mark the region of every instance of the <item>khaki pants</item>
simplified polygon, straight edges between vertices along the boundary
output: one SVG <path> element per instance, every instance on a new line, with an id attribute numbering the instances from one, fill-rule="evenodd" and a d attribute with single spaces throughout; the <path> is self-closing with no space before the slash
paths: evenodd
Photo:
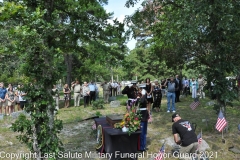
<path id="1" fill-rule="evenodd" d="M 197 156 L 196 153 L 196 151 L 198 147 L 198 142 L 194 142 L 196 143 L 193 143 L 185 147 L 182 147 L 182 145 L 179 151 L 179 156 L 178 156 L 180 160 L 190 160 L 193 158 L 191 157 Z"/>
<path id="2" fill-rule="evenodd" d="M 106 103 L 108 103 L 109 95 L 109 91 L 103 91 L 103 96 L 105 104 Z"/>
<path id="3" fill-rule="evenodd" d="M 7 100 L 3 101 L 5 102 L 0 101 L 0 107 L 4 107 L 4 109 L 7 105 Z"/>
<path id="4" fill-rule="evenodd" d="M 75 91 L 74 96 L 74 104 L 75 108 L 76 106 L 80 106 L 80 93 L 76 93 Z"/>

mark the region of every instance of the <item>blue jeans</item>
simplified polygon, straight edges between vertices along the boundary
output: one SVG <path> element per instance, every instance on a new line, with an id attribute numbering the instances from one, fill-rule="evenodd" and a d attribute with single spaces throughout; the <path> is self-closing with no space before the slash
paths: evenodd
<path id="1" fill-rule="evenodd" d="M 142 122 L 141 123 L 141 127 L 140 142 L 140 150 L 142 150 L 142 151 L 146 149 L 146 143 L 147 129 L 148 122 L 146 121 Z"/>
<path id="2" fill-rule="evenodd" d="M 172 101 L 172 110 L 176 111 L 175 110 L 175 99 L 176 95 L 175 97 L 175 92 L 167 92 L 167 107 L 168 111 L 172 111 L 169 109 L 171 109 L 170 104 L 171 99 Z"/>

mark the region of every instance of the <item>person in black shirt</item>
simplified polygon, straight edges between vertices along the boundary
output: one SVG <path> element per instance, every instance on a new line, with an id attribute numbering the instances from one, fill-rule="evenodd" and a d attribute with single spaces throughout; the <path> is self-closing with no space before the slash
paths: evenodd
<path id="1" fill-rule="evenodd" d="M 163 99 L 164 95 L 166 95 L 166 87 L 164 85 L 166 80 L 165 79 L 161 81 L 161 90 L 162 97 Z"/>
<path id="2" fill-rule="evenodd" d="M 127 94 L 128 99 L 127 106 L 127 110 L 130 111 L 130 110 L 134 104 L 136 99 L 137 99 L 137 92 L 138 92 L 136 84 L 137 82 L 135 81 L 133 81 L 131 82 L 132 86 L 128 87 L 130 86 L 126 86 L 122 91 L 122 94 Z"/>
<path id="3" fill-rule="evenodd" d="M 175 91 L 175 96 L 176 94 L 175 98 L 175 102 L 180 102 L 180 98 L 179 100 L 181 89 L 182 91 L 182 82 L 178 75 L 176 75 L 176 77 L 175 81 L 178 85 L 178 87 Z"/>
<path id="4" fill-rule="evenodd" d="M 197 136 L 194 131 L 189 121 L 181 119 L 181 118 L 178 113 L 174 113 L 172 116 L 172 122 L 174 122 L 172 126 L 172 135 L 173 133 L 175 143 L 181 146 L 179 153 L 181 156 L 182 157 L 186 156 L 186 157 L 190 155 L 194 156 L 198 147 L 198 141 Z M 179 138 L 180 136 L 180 140 Z"/>

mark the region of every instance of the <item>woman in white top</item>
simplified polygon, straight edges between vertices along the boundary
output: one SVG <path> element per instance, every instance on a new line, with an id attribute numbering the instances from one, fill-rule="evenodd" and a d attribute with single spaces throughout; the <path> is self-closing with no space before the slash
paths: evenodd
<path id="1" fill-rule="evenodd" d="M 190 84 L 192 91 L 192 98 L 197 98 L 197 95 L 198 83 L 193 77 L 192 80 Z"/>

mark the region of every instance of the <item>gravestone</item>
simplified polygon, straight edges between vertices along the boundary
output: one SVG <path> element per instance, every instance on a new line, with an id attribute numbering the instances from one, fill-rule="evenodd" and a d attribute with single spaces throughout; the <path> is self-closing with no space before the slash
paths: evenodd
<path id="1" fill-rule="evenodd" d="M 110 107 L 119 107 L 120 105 L 120 101 L 116 101 L 118 100 L 114 101 L 111 101 L 110 103 Z"/>
<path id="2" fill-rule="evenodd" d="M 3 120 L 4 116 L 4 114 L 0 114 L 0 120 Z"/>
<path id="3" fill-rule="evenodd" d="M 111 101 L 115 101 L 116 99 L 116 97 L 114 96 L 110 97 L 109 97 L 108 101 L 111 102 Z"/>
<path id="4" fill-rule="evenodd" d="M 160 140 L 163 142 L 161 143 L 166 142 L 166 144 L 172 147 L 172 154 L 174 151 L 178 151 L 179 150 L 179 146 L 175 144 L 177 143 L 174 142 L 174 139 L 173 136 L 169 137 L 163 140 Z M 202 141 L 199 147 L 199 151 L 205 151 L 209 149 L 210 149 L 210 147 L 206 141 L 204 140 L 204 136 L 202 140 Z"/>
<path id="5" fill-rule="evenodd" d="M 29 114 L 24 111 L 18 111 L 16 112 L 11 113 L 11 117 L 14 118 L 19 118 L 17 117 L 21 114 L 23 114 L 27 117 L 29 117 L 31 115 Z"/>
<path id="6" fill-rule="evenodd" d="M 205 104 L 208 106 L 212 106 L 216 103 L 214 101 L 210 101 Z"/>

